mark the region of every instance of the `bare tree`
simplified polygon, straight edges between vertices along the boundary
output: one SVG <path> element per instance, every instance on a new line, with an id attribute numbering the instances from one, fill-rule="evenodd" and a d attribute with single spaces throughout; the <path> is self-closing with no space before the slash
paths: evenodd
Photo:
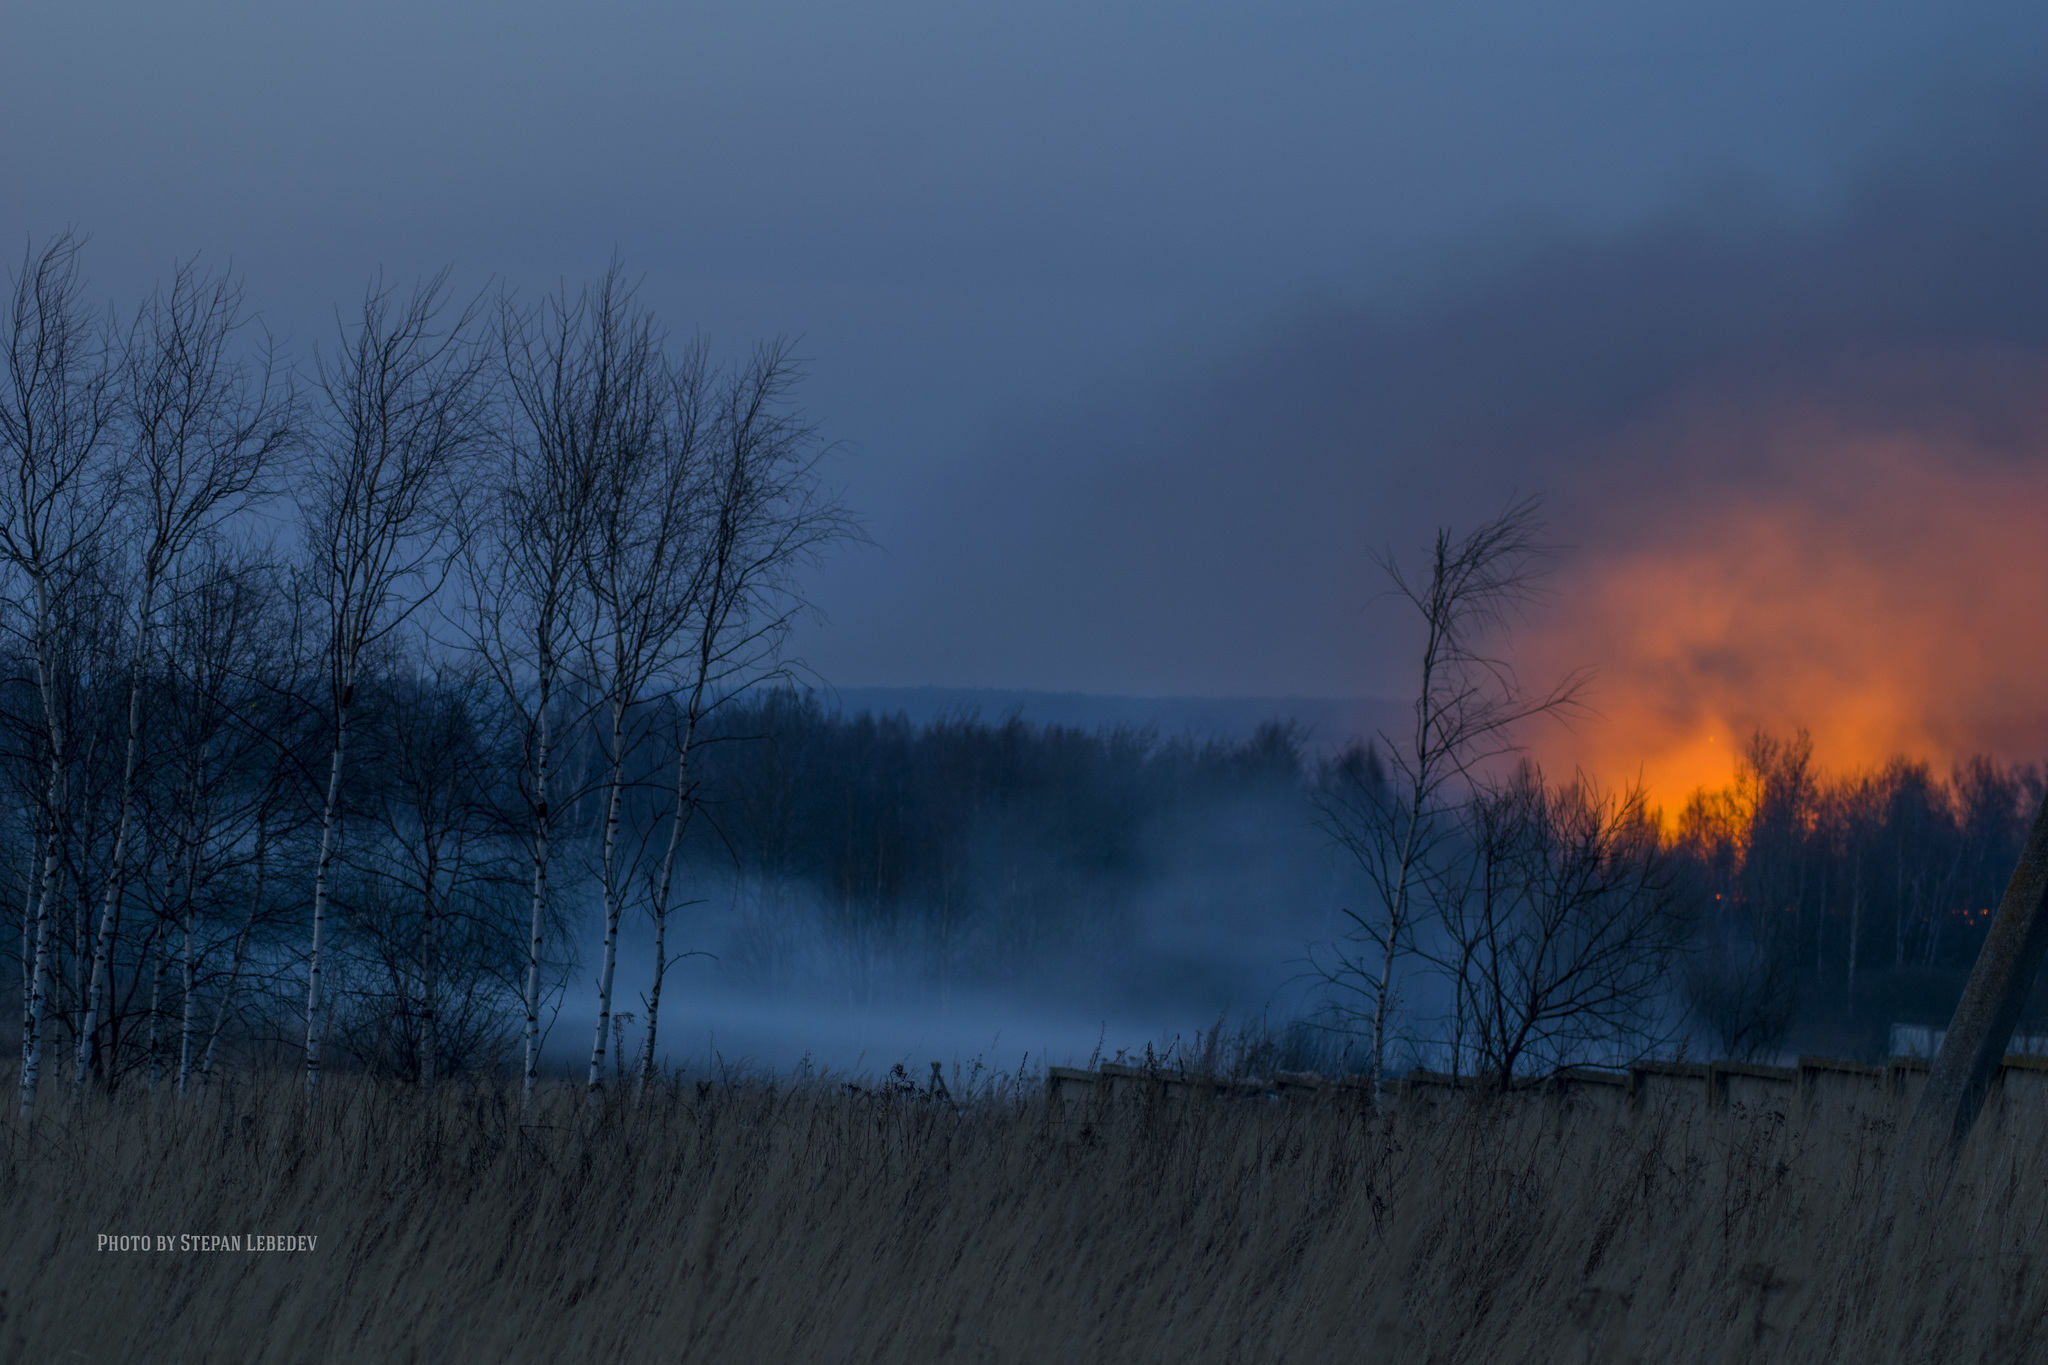
<path id="1" fill-rule="evenodd" d="M 582 632 L 583 668 L 603 716 L 602 752 L 604 764 L 599 871 L 604 937 L 598 984 L 598 1011 L 587 1086 L 599 1088 L 612 1027 L 611 1006 L 618 932 L 628 888 L 628 859 L 620 837 L 620 823 L 639 708 L 657 695 L 694 606 L 691 578 L 701 533 L 706 368 L 701 349 L 694 349 L 673 367 L 665 361 L 651 316 L 638 309 L 614 273 L 606 278 L 592 304 L 592 326 L 615 334 L 606 345 L 616 378 L 592 423 L 592 448 L 597 464 L 583 574 L 592 609 Z"/>
<path id="2" fill-rule="evenodd" d="M 204 275 L 189 261 L 178 267 L 168 290 L 159 290 L 140 310 L 124 348 L 120 387 L 122 431 L 128 445 L 129 513 L 123 530 L 136 566 L 131 607 L 124 757 L 116 800 L 118 809 L 76 1062 L 75 1085 L 82 1086 L 94 1062 L 126 878 L 146 687 L 162 594 L 195 544 L 268 491 L 263 484 L 292 438 L 293 400 L 267 353 L 246 364 L 232 350 L 244 322 L 240 289 L 230 278 Z"/>
<path id="3" fill-rule="evenodd" d="M 358 323 L 344 330 L 339 353 L 318 365 L 319 416 L 311 461 L 299 493 L 310 592 L 323 610 L 324 716 L 332 736 L 314 884 L 307 990 L 306 1076 L 309 1099 L 319 1091 L 322 1016 L 322 952 L 346 756 L 363 667 L 371 651 L 393 634 L 434 592 L 445 551 L 444 534 L 451 522 L 450 477 L 461 460 L 479 446 L 487 429 L 482 379 L 487 358 L 468 336 L 476 308 L 450 309 L 446 271 L 416 286 L 401 304 L 385 286 L 368 291 Z"/>
<path id="4" fill-rule="evenodd" d="M 1351 931 L 1314 960 L 1314 969 L 1331 989 L 1348 997 L 1347 1012 L 1369 1023 L 1372 1078 L 1383 1077 L 1390 1010 L 1398 989 L 1397 965 L 1414 947 L 1430 884 L 1450 873 L 1444 859 L 1457 835 L 1456 805 L 1482 765 L 1515 751 L 1514 728 L 1533 717 L 1569 714 L 1579 707 L 1586 678 L 1578 672 L 1541 691 L 1527 688 L 1491 646 L 1537 597 L 1547 557 L 1535 500 L 1521 500 L 1459 540 L 1439 529 L 1424 578 L 1412 577 L 1389 553 L 1379 559 L 1396 595 L 1412 607 L 1424 631 L 1410 724 L 1398 734 L 1381 733 L 1378 746 L 1386 764 L 1381 781 L 1368 781 L 1363 768 L 1327 772 L 1314 793 L 1321 826 L 1360 867 L 1372 889 L 1372 905 L 1344 911 Z"/>
<path id="5" fill-rule="evenodd" d="M 559 927 L 549 882 L 567 814 L 591 849 L 606 928 L 591 1082 L 629 1071 L 612 1002 L 622 913 L 649 910 L 658 958 L 644 1016 L 643 1079 L 655 1061 L 674 891 L 684 874 L 710 716 L 746 688 L 785 675 L 781 648 L 802 601 L 799 570 L 849 523 L 817 481 L 818 443 L 792 403 L 799 372 L 785 346 L 767 346 L 733 369 L 713 369 L 700 346 L 672 353 L 615 268 L 573 303 L 565 293 L 530 313 L 505 306 L 496 348 L 476 345 L 477 306 L 450 299 L 444 274 L 407 291 L 374 286 L 317 364 L 305 406 L 246 321 L 238 284 L 188 262 L 120 323 L 86 309 L 75 236 L 31 248 L 13 282 L 0 405 L 0 629 L 12 634 L 0 695 L 9 821 L 21 824 L 5 887 L 21 909 L 22 1108 L 32 1106 L 45 1047 L 72 1047 L 74 1088 L 136 1076 L 204 1084 L 240 1022 L 266 1029 L 304 1005 L 307 1097 L 317 1099 L 326 1049 L 403 1021 L 374 1045 L 426 1082 L 502 1043 L 508 1003 L 521 997 L 529 1088 L 539 1071 L 541 1000 Z M 294 559 L 277 567 L 230 544 L 238 517 L 287 484 L 299 511 Z M 508 706 L 487 705 L 424 621 L 428 604 L 450 610 Z M 507 830 L 517 838 L 524 952 L 515 968 L 507 931 Z M 312 862 L 311 901 L 271 891 L 275 869 Z"/>
<path id="6" fill-rule="evenodd" d="M 372 806 L 384 850 L 371 874 L 415 902 L 413 945 L 391 944 L 394 967 L 414 949 L 416 1009 L 412 1043 L 423 1099 L 430 1102 L 442 1064 L 439 1010 L 444 952 L 452 918 L 457 916 L 485 859 L 477 852 L 489 832 L 482 826 L 491 759 L 484 677 L 471 660 L 422 658 L 380 689 L 378 733 L 384 744 L 380 791 Z"/>
<path id="7" fill-rule="evenodd" d="M 14 278 L 3 337 L 5 388 L 0 390 L 0 558 L 10 573 L 42 710 L 40 744 L 46 776 L 39 820 L 43 853 L 33 918 L 33 959 L 24 1000 L 20 1097 L 24 1113 L 33 1107 L 40 1071 L 52 925 L 67 828 L 71 763 L 57 652 L 65 593 L 90 570 L 118 496 L 119 480 L 109 439 L 114 416 L 114 368 L 107 339 L 83 305 L 79 238 L 67 230 L 40 249 L 29 248 Z"/>
<path id="8" fill-rule="evenodd" d="M 286 817 L 299 773 L 292 750 L 304 727 L 291 700 L 293 663 L 276 592 L 278 566 L 214 541 L 183 573 L 163 621 L 165 709 L 158 807 L 141 815 L 164 832 L 158 916 L 178 933 L 181 1002 L 176 1086 L 183 1097 L 196 1073 L 204 1085 L 225 1026 L 235 1012 L 253 941 L 264 913 L 270 852 L 281 831 L 296 823 Z M 230 962 L 216 992 L 211 1022 L 202 1031 L 201 1004 L 205 987 L 220 976 L 209 960 L 230 943 Z"/>
<path id="9" fill-rule="evenodd" d="M 652 980 L 646 998 L 645 1037 L 640 1059 L 643 1088 L 656 1066 L 659 1012 L 668 958 L 667 931 L 678 851 L 694 808 L 691 763 L 708 714 L 744 689 L 780 675 L 781 647 L 803 602 L 795 574 L 827 545 L 854 532 L 843 505 L 823 492 L 817 476 L 816 431 L 789 406 L 799 373 L 786 344 L 758 348 L 749 364 L 720 385 L 707 452 L 700 536 L 682 588 L 693 609 L 686 628 L 676 706 L 675 779 L 669 798 L 668 838 L 649 896 L 655 934 Z M 694 399 L 685 395 L 676 407 L 686 411 Z"/>
<path id="10" fill-rule="evenodd" d="M 1638 1057 L 1663 1040 L 1669 969 L 1689 930 L 1678 883 L 1669 866 L 1658 825 L 1640 786 L 1611 797 L 1598 794 L 1583 776 L 1561 789 L 1547 784 L 1538 768 L 1524 762 L 1511 780 L 1475 792 L 1466 804 L 1467 868 L 1438 906 L 1445 944 L 1432 955 L 1449 977 L 1455 993 L 1455 1052 L 1472 1054 L 1478 1071 L 1505 1088 L 1524 1070 L 1550 1071 L 1619 1052 Z"/>
<path id="11" fill-rule="evenodd" d="M 1791 956 L 1768 939 L 1759 942 L 1741 922 L 1724 920 L 1712 926 L 1683 965 L 1682 983 L 1689 1008 L 1714 1033 L 1721 1055 L 1742 1061 L 1773 1055 L 1785 1039 L 1799 1003 Z"/>
<path id="12" fill-rule="evenodd" d="M 601 283 L 572 302 L 558 294 L 533 312 L 502 306 L 499 333 L 507 405 L 497 463 L 473 506 L 474 522 L 463 542 L 471 645 L 488 666 L 517 718 L 522 746 L 521 794 L 526 808 L 530 864 L 529 933 L 523 987 L 525 1096 L 529 1103 L 539 1074 L 544 953 L 555 820 L 563 803 L 555 790 L 557 730 L 574 653 L 576 617 L 590 602 L 584 569 L 590 543 L 592 506 L 608 443 L 616 439 L 619 401 L 640 379 L 628 373 L 646 361 L 616 264 Z"/>

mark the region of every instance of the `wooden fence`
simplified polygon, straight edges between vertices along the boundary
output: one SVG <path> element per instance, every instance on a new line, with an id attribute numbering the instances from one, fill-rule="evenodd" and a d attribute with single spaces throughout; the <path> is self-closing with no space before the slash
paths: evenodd
<path id="1" fill-rule="evenodd" d="M 1576 1068 L 1514 1086 L 1518 1094 L 1548 1094 L 1571 1105 L 1615 1116 L 1684 1107 L 1737 1109 L 1789 1118 L 1818 1109 L 1856 1112 L 1872 1117 L 1899 1117 L 1910 1111 L 1926 1082 L 1930 1061 L 1919 1057 L 1894 1057 L 1881 1066 L 1807 1055 L 1788 1067 L 1732 1062 L 1642 1062 L 1624 1069 Z M 1056 1106 L 1099 1105 L 1150 1100 L 1226 1099 L 1364 1104 L 1371 1100 L 1371 1083 L 1362 1077 L 1325 1077 L 1312 1073 L 1282 1073 L 1263 1079 L 1220 1079 L 1172 1069 L 1104 1063 L 1094 1070 L 1048 1067 L 1048 1098 Z M 1988 1101 L 1992 1109 L 2036 1121 L 2048 1119 L 2048 1057 L 2012 1053 L 2004 1059 Z M 1487 1082 L 1418 1069 L 1381 1083 L 1381 1092 L 1395 1102 L 1439 1106 L 1461 1104 L 1493 1089 Z"/>

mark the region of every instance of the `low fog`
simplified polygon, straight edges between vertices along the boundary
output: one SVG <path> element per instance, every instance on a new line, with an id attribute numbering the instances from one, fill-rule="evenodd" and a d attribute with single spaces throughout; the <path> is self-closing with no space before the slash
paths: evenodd
<path id="1" fill-rule="evenodd" d="M 1347 1038 L 1328 1028 L 1308 952 L 1342 932 L 1338 909 L 1367 891 L 1317 827 L 1307 790 L 1318 748 L 1308 727 L 1289 721 L 1214 732 L 1163 724 L 1189 706 L 1170 700 L 1015 694 L 985 713 L 956 693 L 949 708 L 913 721 L 910 710 L 819 712 L 814 699 L 796 708 L 817 731 L 855 737 L 858 774 L 800 757 L 806 738 L 787 732 L 738 738 L 711 758 L 702 821 L 690 845 L 689 903 L 671 929 L 670 949 L 693 953 L 672 969 L 662 1007 L 665 1060 L 690 1069 L 782 1069 L 802 1063 L 865 1075 L 902 1064 L 922 1076 L 931 1062 L 994 1070 L 1199 1051 L 1213 1032 L 1287 1035 L 1294 1070 L 1343 1062 Z M 560 1064 L 587 1061 L 595 1004 L 587 970 L 569 978 L 550 1049 Z M 652 971 L 649 925 L 638 916 L 624 939 L 617 1009 L 639 1013 Z M 869 773 L 878 751 L 973 749 L 970 759 L 916 758 L 894 773 Z M 1211 715 L 1262 716 L 1271 704 L 1217 698 L 1198 704 Z M 599 958 L 588 912 L 577 917 L 584 964 Z M 736 732 L 775 730 L 751 717 L 722 723 Z M 966 808 L 963 817 L 933 813 L 931 802 Z M 1361 705 L 1331 703 L 1330 714 L 1356 716 Z"/>

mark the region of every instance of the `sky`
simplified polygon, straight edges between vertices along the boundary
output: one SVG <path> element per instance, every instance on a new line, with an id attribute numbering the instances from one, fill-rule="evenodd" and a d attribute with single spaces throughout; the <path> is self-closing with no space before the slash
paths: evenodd
<path id="1" fill-rule="evenodd" d="M 1704 781 L 1749 727 L 1811 725 L 1823 758 L 1855 764 L 1894 750 L 2048 752 L 2030 683 L 2048 654 L 2011 625 L 2041 607 L 2039 403 L 2048 338 L 2043 67 L 2048 11 L 2022 4 L 1592 2 L 847 4 L 11 5 L 0 22 L 0 234 L 20 247 L 71 223 L 91 235 L 87 268 L 106 297 L 131 300 L 191 253 L 238 271 L 270 328 L 306 357 L 378 272 L 400 281 L 451 264 L 461 285 L 536 294 L 592 277 L 617 252 L 670 329 L 736 355 L 761 337 L 793 337 L 808 366 L 804 403 L 834 447 L 827 466 L 873 542 L 840 550 L 810 589 L 822 615 L 795 643 L 818 680 L 846 687 L 984 687 L 1159 696 L 1398 697 L 1413 639 L 1371 556 L 1406 555 L 1528 493 L 1544 496 L 1559 549 L 1552 599 L 1516 638 L 1518 667 L 1596 670 L 1600 723 L 1545 742 L 1548 761 Z"/>

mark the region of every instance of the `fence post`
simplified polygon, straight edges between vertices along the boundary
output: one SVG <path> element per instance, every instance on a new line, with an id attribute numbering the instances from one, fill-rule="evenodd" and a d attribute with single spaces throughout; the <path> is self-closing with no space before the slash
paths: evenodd
<path id="1" fill-rule="evenodd" d="M 1943 1150 L 1951 1159 L 1974 1124 L 2048 948 L 2048 840 L 2048 797 L 2044 797 L 2020 856 L 1900 1146 L 1901 1159 L 1928 1149 Z"/>

